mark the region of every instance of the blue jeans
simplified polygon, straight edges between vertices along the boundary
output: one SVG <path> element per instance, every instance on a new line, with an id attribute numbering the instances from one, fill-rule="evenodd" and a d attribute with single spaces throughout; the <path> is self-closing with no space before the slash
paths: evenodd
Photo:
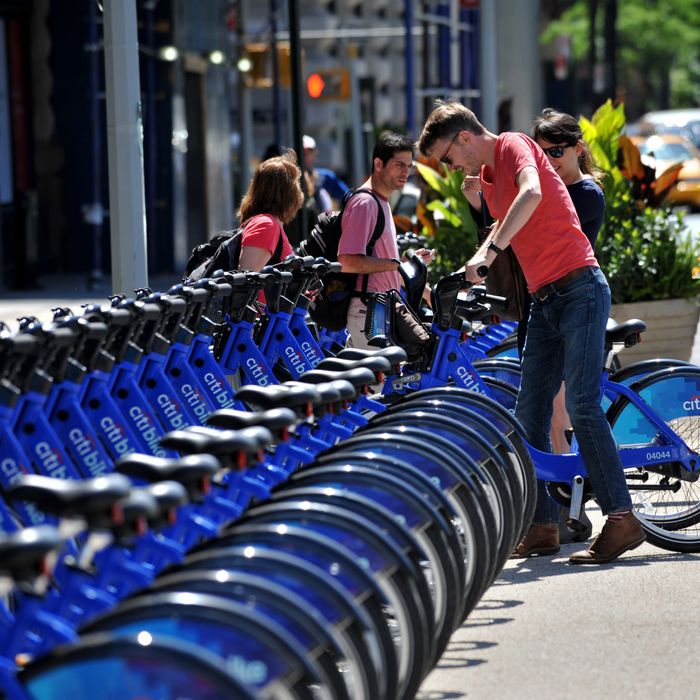
<path id="1" fill-rule="evenodd" d="M 525 345 L 523 353 L 521 386 L 516 406 L 516 415 L 524 427 L 526 438 L 537 449 L 551 452 L 550 429 L 552 402 L 565 375 L 566 379 L 566 406 L 593 491 L 604 514 L 630 508 L 631 502 L 618 451 L 600 402 L 600 381 L 603 364 L 605 330 L 610 308 L 610 291 L 603 272 L 596 268 L 586 272 L 542 301 L 534 300 L 531 308 Z M 558 522 L 558 505 L 545 491 L 543 482 L 538 482 L 538 497 L 533 524 L 545 524 Z"/>

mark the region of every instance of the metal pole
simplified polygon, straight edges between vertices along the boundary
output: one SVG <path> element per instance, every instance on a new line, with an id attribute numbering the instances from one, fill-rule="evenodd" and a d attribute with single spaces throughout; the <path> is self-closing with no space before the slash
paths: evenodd
<path id="1" fill-rule="evenodd" d="M 246 191 L 252 176 L 251 168 L 253 135 L 252 122 L 252 100 L 251 89 L 247 86 L 244 78 L 239 73 L 238 80 L 238 98 L 240 141 L 239 149 L 240 169 L 240 179 L 239 188 L 241 193 Z M 238 5 L 238 56 L 240 57 L 244 54 L 245 30 L 247 23 L 246 3 L 242 0 Z"/>
<path id="2" fill-rule="evenodd" d="M 414 48 L 412 28 L 413 26 L 413 4 L 414 0 L 405 0 L 405 24 L 406 28 L 405 39 L 405 62 L 406 84 L 406 126 L 408 134 L 411 138 L 415 138 L 416 132 L 415 99 L 414 54 Z"/>
<path id="3" fill-rule="evenodd" d="M 89 73 L 90 91 L 89 104 L 91 135 L 91 155 L 92 167 L 91 190 L 91 202 L 83 207 L 83 218 L 86 224 L 91 226 L 91 259 L 92 267 L 88 276 L 87 285 L 88 289 L 95 289 L 103 280 L 102 265 L 102 238 L 104 215 L 104 210 L 102 200 L 102 129 L 99 102 L 99 61 L 101 50 L 98 37 L 97 8 L 95 0 L 88 0 L 88 42 L 85 49 L 89 54 Z"/>
<path id="4" fill-rule="evenodd" d="M 300 165 L 303 169 L 303 140 L 302 83 L 301 48 L 298 5 L 297 0 L 288 0 L 288 15 L 290 46 L 291 94 L 291 117 L 293 145 L 298 156 Z M 298 243 L 305 237 L 308 230 L 308 218 L 306 208 L 302 207 L 298 217 L 299 229 L 296 233 L 298 241 L 291 241 L 293 245 Z M 308 193 L 305 179 L 302 175 L 301 186 L 306 198 Z"/>
<path id="5" fill-rule="evenodd" d="M 274 122 L 274 142 L 277 147 L 282 147 L 281 112 L 281 95 L 279 63 L 278 48 L 276 36 L 277 32 L 277 0 L 270 0 L 270 33 L 271 37 L 270 44 L 272 63 L 273 90 L 272 95 Z"/>
<path id="6" fill-rule="evenodd" d="M 146 59 L 146 105 L 145 116 L 147 157 L 145 162 L 146 194 L 147 200 L 146 215 L 148 238 L 148 255 L 152 264 L 157 263 L 157 240 L 156 183 L 157 163 L 156 98 L 156 64 L 154 26 L 154 15 L 156 0 L 149 0 L 144 4 L 145 16 L 146 44 L 149 49 Z"/>
<path id="7" fill-rule="evenodd" d="M 481 122 L 489 129 L 495 131 L 497 127 L 498 77 L 497 54 L 498 45 L 496 15 L 496 0 L 482 0 L 479 11 L 480 19 L 479 44 L 481 103 L 481 112 L 478 116 Z"/>
<path id="8" fill-rule="evenodd" d="M 107 0 L 104 6 L 105 76 L 110 204 L 110 230 L 112 261 L 112 288 L 114 292 L 130 292 L 136 288 L 148 286 L 143 159 L 143 139 L 138 56 L 138 41 L 135 0 Z"/>

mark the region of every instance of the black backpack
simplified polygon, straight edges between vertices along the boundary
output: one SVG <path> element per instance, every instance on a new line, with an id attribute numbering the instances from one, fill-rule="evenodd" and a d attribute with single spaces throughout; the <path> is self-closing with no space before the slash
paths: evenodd
<path id="1" fill-rule="evenodd" d="M 342 231 L 342 215 L 349 200 L 357 193 L 369 193 L 376 201 L 378 208 L 378 215 L 374 230 L 367 245 L 366 256 L 371 255 L 374 245 L 383 232 L 385 223 L 384 211 L 376 194 L 370 189 L 360 188 L 346 192 L 341 208 L 338 212 L 324 212 L 319 215 L 317 222 L 309 235 L 299 246 L 302 256 L 322 257 L 333 262 L 337 261 L 338 247 Z M 347 324 L 347 313 L 350 302 L 355 293 L 358 275 L 354 273 L 340 273 L 328 273 L 323 280 L 323 286 L 309 307 L 309 312 L 314 322 L 332 331 L 342 330 Z M 362 295 L 366 293 L 369 275 L 363 275 Z"/>
<path id="2" fill-rule="evenodd" d="M 217 270 L 221 269 L 228 271 L 237 269 L 240 256 L 243 227 L 239 227 L 233 230 L 221 232 L 206 242 L 194 247 L 186 264 L 183 276 L 183 280 L 195 281 L 210 276 Z M 283 243 L 283 237 L 281 233 L 277 245 L 268 264 L 274 264 L 280 262 Z"/>

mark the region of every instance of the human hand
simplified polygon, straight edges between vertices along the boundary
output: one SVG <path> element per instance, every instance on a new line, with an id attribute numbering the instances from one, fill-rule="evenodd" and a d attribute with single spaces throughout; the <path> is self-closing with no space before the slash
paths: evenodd
<path id="1" fill-rule="evenodd" d="M 478 284 L 484 281 L 485 276 L 480 275 L 479 271 L 483 272 L 488 267 L 485 254 L 481 254 L 477 253 L 464 265 L 465 278 L 473 284 Z"/>
<path id="2" fill-rule="evenodd" d="M 468 175 L 464 177 L 461 186 L 461 190 L 466 197 L 467 192 L 477 192 L 481 191 L 481 181 L 479 176 L 472 176 Z"/>
<path id="3" fill-rule="evenodd" d="M 426 265 L 430 264 L 434 258 L 436 252 L 435 249 L 429 249 L 421 248 L 414 251 L 415 255 L 419 256 Z"/>

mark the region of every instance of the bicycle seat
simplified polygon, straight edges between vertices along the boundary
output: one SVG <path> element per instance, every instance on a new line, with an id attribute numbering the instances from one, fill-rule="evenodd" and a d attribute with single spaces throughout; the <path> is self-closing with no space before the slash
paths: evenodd
<path id="1" fill-rule="evenodd" d="M 57 528 L 45 526 L 27 527 L 12 533 L 3 535 L 0 541 L 0 571 L 7 574 L 17 582 L 30 582 L 39 575 L 48 573 L 45 561 L 46 556 L 61 546 L 64 541 Z"/>
<path id="2" fill-rule="evenodd" d="M 259 412 L 252 412 L 233 409 L 220 409 L 213 412 L 205 419 L 208 425 L 226 429 L 235 430 L 250 427 L 261 426 L 267 428 L 276 439 L 287 439 L 287 430 L 296 423 L 297 419 L 293 411 L 287 408 L 274 408 Z"/>
<path id="3" fill-rule="evenodd" d="M 312 415 L 313 402 L 318 400 L 318 394 L 313 386 L 297 384 L 295 385 L 282 385 L 264 386 L 248 385 L 243 387 L 236 392 L 236 398 L 253 407 L 265 410 L 278 407 L 289 408 L 295 411 L 298 416 L 305 417 Z"/>
<path id="4" fill-rule="evenodd" d="M 605 340 L 606 344 L 619 343 L 624 343 L 626 347 L 630 347 L 638 343 L 640 334 L 646 330 L 647 324 L 643 321 L 639 319 L 631 319 L 619 324 L 613 319 L 609 318 L 607 323 Z"/>
<path id="5" fill-rule="evenodd" d="M 128 495 L 118 501 L 115 505 L 115 516 L 109 529 L 117 540 L 121 541 L 132 537 L 142 535 L 147 531 L 149 521 L 154 521 L 159 515 L 159 507 L 155 498 L 146 489 L 132 489 Z"/>
<path id="6" fill-rule="evenodd" d="M 217 458 L 209 454 L 194 454 L 179 458 L 165 458 L 142 454 L 132 453 L 119 459 L 115 465 L 115 471 L 151 483 L 174 481 L 182 485 L 186 490 L 191 500 L 198 500 L 209 490 L 209 480 L 223 467 Z"/>
<path id="7" fill-rule="evenodd" d="M 387 358 L 380 356 L 371 356 L 366 358 L 354 359 L 336 357 L 325 358 L 318 363 L 317 369 L 324 370 L 349 370 L 358 367 L 363 367 L 371 370 L 375 375 L 377 381 L 381 381 L 381 373 L 390 372 L 392 368 L 391 362 Z"/>
<path id="8" fill-rule="evenodd" d="M 364 367 L 357 367 L 341 371 L 335 371 L 323 369 L 316 369 L 305 372 L 298 380 L 308 384 L 320 384 L 342 379 L 349 382 L 357 389 L 363 391 L 376 381 L 374 372 Z"/>
<path id="9" fill-rule="evenodd" d="M 36 474 L 23 475 L 5 490 L 10 499 L 29 501 L 36 505 L 40 510 L 62 517 L 80 516 L 84 518 L 90 527 L 109 527 L 113 521 L 115 504 L 129 493 L 132 484 L 125 476 L 115 473 L 80 481 L 59 479 Z"/>
<path id="10" fill-rule="evenodd" d="M 136 489 L 145 491 L 149 496 L 153 498 L 159 511 L 153 516 L 149 518 L 149 525 L 154 529 L 159 529 L 167 525 L 171 525 L 175 523 L 177 516 L 177 508 L 189 502 L 188 492 L 183 485 L 175 481 L 165 481 L 152 484 Z"/>
<path id="11" fill-rule="evenodd" d="M 389 346 L 391 347 L 373 349 L 353 348 L 345 348 L 338 352 L 337 357 L 345 359 L 360 359 L 366 357 L 373 357 L 380 356 L 388 359 L 393 367 L 398 368 L 400 364 L 407 361 L 407 355 L 405 350 L 399 346 Z"/>
<path id="12" fill-rule="evenodd" d="M 272 443 L 272 435 L 265 428 L 259 427 L 240 430 L 220 430 L 203 426 L 195 426 L 182 430 L 172 431 L 163 436 L 160 441 L 161 446 L 187 454 L 212 454 L 220 460 L 224 468 L 243 468 L 257 461 L 261 449 L 267 444 Z"/>

